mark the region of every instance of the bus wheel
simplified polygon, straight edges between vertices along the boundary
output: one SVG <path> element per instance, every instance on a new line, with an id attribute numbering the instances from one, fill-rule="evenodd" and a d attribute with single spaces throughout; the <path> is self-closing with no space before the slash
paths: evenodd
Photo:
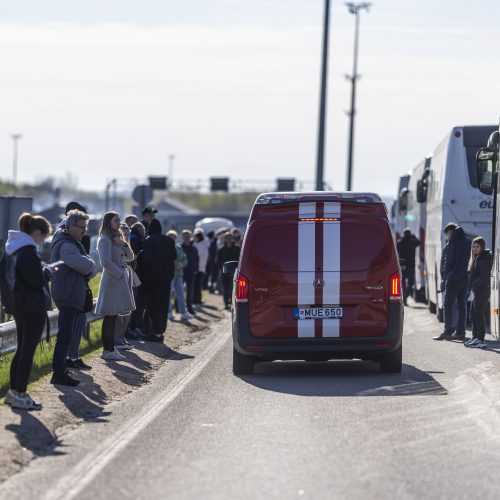
<path id="1" fill-rule="evenodd" d="M 437 318 L 440 323 L 444 322 L 444 309 L 442 308 L 437 308 L 436 313 Z"/>

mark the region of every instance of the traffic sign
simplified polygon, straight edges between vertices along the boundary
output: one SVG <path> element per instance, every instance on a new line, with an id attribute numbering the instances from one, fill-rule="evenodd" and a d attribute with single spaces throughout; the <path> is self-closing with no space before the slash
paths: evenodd
<path id="1" fill-rule="evenodd" d="M 142 208 L 153 199 L 153 191 L 151 187 L 147 185 L 139 185 L 133 190 L 132 197 Z"/>

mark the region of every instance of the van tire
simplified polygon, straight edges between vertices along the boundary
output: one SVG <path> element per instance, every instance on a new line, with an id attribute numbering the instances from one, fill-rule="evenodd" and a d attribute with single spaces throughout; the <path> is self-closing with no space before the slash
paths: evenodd
<path id="1" fill-rule="evenodd" d="M 402 343 L 399 348 L 383 357 L 380 361 L 380 369 L 382 373 L 400 373 L 402 369 Z"/>
<path id="2" fill-rule="evenodd" d="M 244 355 L 240 353 L 233 348 L 233 374 L 238 375 L 250 375 L 254 373 L 254 366 L 255 362 L 253 357 L 251 356 Z"/>

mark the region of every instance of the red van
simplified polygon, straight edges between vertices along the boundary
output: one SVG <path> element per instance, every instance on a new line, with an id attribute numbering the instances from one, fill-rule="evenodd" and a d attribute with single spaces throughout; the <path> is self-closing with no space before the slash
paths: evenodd
<path id="1" fill-rule="evenodd" d="M 401 290 L 401 270 L 385 206 L 378 195 L 369 193 L 312 192 L 308 193 L 265 193 L 258 197 L 251 212 L 239 262 L 227 262 L 223 272 L 234 275 L 232 331 L 233 335 L 233 373 L 238 374 L 252 374 L 255 362 L 279 360 L 303 360 L 358 359 L 379 361 L 382 372 L 400 372 L 402 365 L 402 346 L 403 308 Z"/>

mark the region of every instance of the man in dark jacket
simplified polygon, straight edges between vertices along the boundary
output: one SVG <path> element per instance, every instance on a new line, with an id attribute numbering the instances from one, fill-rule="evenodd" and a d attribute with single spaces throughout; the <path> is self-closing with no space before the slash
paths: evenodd
<path id="1" fill-rule="evenodd" d="M 52 263 L 60 261 L 64 263 L 54 275 L 52 279 L 52 296 L 59 310 L 58 323 L 58 333 L 53 355 L 53 375 L 50 383 L 56 384 L 74 386 L 80 382 L 69 376 L 66 358 L 71 339 L 79 325 L 79 319 L 84 311 L 88 281 L 98 272 L 95 263 L 86 253 L 81 241 L 86 232 L 88 216 L 79 210 L 72 210 L 68 212 L 64 229 L 60 229 L 55 235 L 52 242 L 51 259 Z"/>
<path id="2" fill-rule="evenodd" d="M 433 339 L 437 340 L 465 340 L 466 303 L 466 298 L 468 282 L 468 264 L 470 256 L 471 244 L 461 227 L 457 227 L 452 233 L 450 238 L 448 247 L 446 251 L 444 266 L 444 313 L 445 325 L 444 332 Z M 458 310 L 458 317 L 456 331 L 452 336 L 452 319 L 453 305 L 456 299 Z"/>
<path id="3" fill-rule="evenodd" d="M 146 313 L 149 317 L 151 322 L 151 331 L 146 332 L 146 339 L 151 341 L 162 342 L 167 325 L 171 283 L 174 275 L 177 254 L 173 240 L 162 233 L 161 223 L 157 219 L 153 219 L 149 226 L 149 236 L 144 240 L 143 250 L 139 255 L 139 274 L 142 284 L 145 301 Z"/>
<path id="4" fill-rule="evenodd" d="M 409 228 L 404 229 L 403 237 L 397 244 L 397 250 L 400 259 L 404 259 L 407 264 L 406 270 L 402 272 L 403 290 L 403 297 L 404 305 L 407 305 L 407 299 L 412 294 L 415 283 L 415 250 L 420 245 L 420 241 L 412 234 Z"/>
<path id="5" fill-rule="evenodd" d="M 198 252 L 192 241 L 192 232 L 186 229 L 182 231 L 182 247 L 187 256 L 188 262 L 187 266 L 183 269 L 184 281 L 186 285 L 186 308 L 190 314 L 195 315 L 195 312 L 193 306 L 194 291 L 195 277 L 199 267 L 199 257 Z"/>

